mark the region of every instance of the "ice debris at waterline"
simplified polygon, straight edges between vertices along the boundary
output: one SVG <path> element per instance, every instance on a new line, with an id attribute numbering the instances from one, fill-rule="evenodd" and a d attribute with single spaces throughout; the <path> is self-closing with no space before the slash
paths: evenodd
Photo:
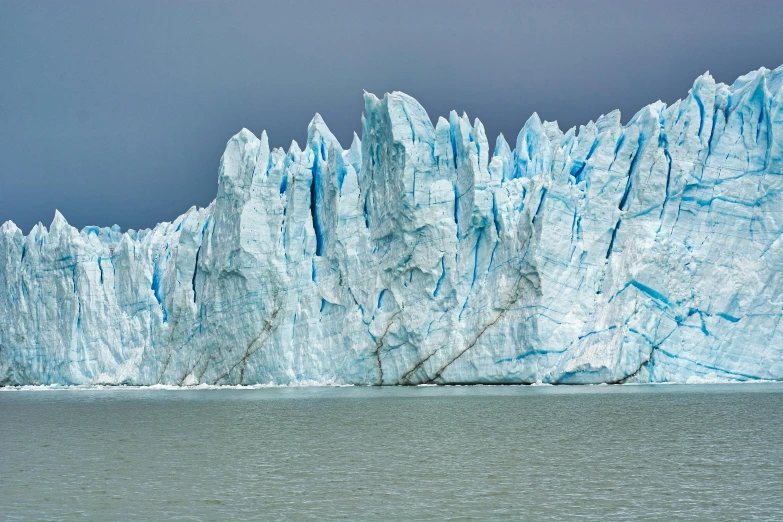
<path id="1" fill-rule="evenodd" d="M 192 208 L 173 222 L 140 231 L 90 227 L 77 231 L 58 212 L 48 230 L 40 223 L 26 236 L 10 221 L 0 228 L 0 379 L 3 385 L 52 384 L 165 384 L 344 383 L 349 384 L 686 382 L 690 379 L 783 379 L 783 88 L 783 69 L 754 71 L 727 87 L 706 74 L 696 80 L 688 96 L 668 107 L 660 101 L 644 108 L 623 127 L 617 110 L 567 133 L 534 115 L 525 123 L 513 149 L 499 136 L 492 156 L 482 123 L 453 113 L 433 126 L 425 110 L 407 94 L 366 95 L 362 135 L 345 151 L 318 115 L 310 124 L 306 146 L 270 150 L 265 132 L 258 138 L 244 129 L 229 141 L 220 165 L 217 198 L 207 209 Z"/>

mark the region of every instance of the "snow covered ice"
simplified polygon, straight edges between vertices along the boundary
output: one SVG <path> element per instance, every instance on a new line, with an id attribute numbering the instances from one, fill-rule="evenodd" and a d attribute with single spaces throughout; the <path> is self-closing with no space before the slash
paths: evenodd
<path id="1" fill-rule="evenodd" d="M 727 87 L 706 74 L 696 80 L 688 96 L 668 107 L 660 101 L 644 108 L 623 127 L 617 110 L 567 133 L 534 114 L 524 125 L 513 150 L 500 135 L 492 156 L 483 125 L 453 112 L 433 125 L 425 110 L 407 94 L 366 95 L 362 135 L 345 151 L 318 115 L 310 123 L 306 146 L 270 150 L 265 132 L 259 138 L 244 129 L 231 139 L 222 158 L 216 199 L 207 209 L 192 208 L 174 221 L 141 231 L 88 227 L 78 232 L 57 212 L 49 229 L 38 223 L 26 237 L 11 221 L 0 227 L 0 383 L 7 385 L 52 384 L 208 385 L 263 384 L 592 383 L 783 379 L 783 70 L 751 72 Z"/>

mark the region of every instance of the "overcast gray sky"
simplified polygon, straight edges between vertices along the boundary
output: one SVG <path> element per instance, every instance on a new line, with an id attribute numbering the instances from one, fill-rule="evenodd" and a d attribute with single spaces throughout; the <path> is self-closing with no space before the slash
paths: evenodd
<path id="1" fill-rule="evenodd" d="M 258 134 L 266 128 L 272 145 L 288 147 L 292 139 L 304 141 L 308 122 L 318 111 L 346 148 L 354 131 L 360 131 L 363 89 L 381 95 L 386 91 L 401 90 L 419 99 L 434 120 L 454 109 L 482 119 L 491 140 L 501 131 L 512 141 L 533 110 L 564 128 L 580 124 L 618 107 L 625 121 L 643 106 L 659 99 L 669 103 L 686 95 L 695 78 L 708 69 L 718 81 L 730 83 L 739 75 L 762 66 L 773 69 L 783 63 L 783 2 L 738 0 L 621 2 L 617 1 L 404 1 L 188 2 L 1 1 L 0 6 L 0 222 L 12 219 L 26 232 L 39 220 L 48 225 L 57 207 L 74 226 L 119 224 L 123 229 L 150 227 L 160 221 L 171 220 L 194 204 L 204 207 L 215 197 L 219 159 L 227 140 L 244 126 Z"/>

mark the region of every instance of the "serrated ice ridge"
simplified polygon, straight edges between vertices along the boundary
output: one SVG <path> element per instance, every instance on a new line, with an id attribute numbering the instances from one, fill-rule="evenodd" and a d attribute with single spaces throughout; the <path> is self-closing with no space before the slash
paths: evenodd
<path id="1" fill-rule="evenodd" d="M 256 384 L 597 383 L 783 379 L 783 103 L 783 68 L 750 72 L 728 87 L 706 74 L 697 79 L 687 97 L 668 106 L 660 101 L 645 107 L 623 127 L 618 110 L 567 133 L 533 114 L 519 133 L 513 151 L 501 134 L 492 155 L 482 123 L 454 112 L 434 124 L 416 100 L 398 91 L 379 98 L 366 93 L 361 135 L 345 151 L 318 114 L 310 123 L 306 145 L 271 149 L 265 132 L 258 138 L 245 128 L 229 140 L 220 165 L 217 197 L 208 208 L 192 208 L 175 220 L 144 231 L 91 227 L 78 231 L 57 211 L 49 229 L 39 223 L 25 236 L 11 221 L 0 226 L 0 385 L 251 385 Z"/>

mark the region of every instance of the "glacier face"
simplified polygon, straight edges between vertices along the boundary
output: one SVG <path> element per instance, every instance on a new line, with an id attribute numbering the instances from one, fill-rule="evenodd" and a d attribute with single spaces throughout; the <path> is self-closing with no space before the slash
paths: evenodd
<path id="1" fill-rule="evenodd" d="M 702 379 L 783 379 L 783 136 L 783 67 L 750 73 L 727 87 L 706 74 L 696 80 L 688 96 L 668 107 L 660 101 L 644 108 L 624 127 L 617 110 L 567 133 L 533 115 L 521 130 L 513 150 L 500 135 L 492 156 L 482 123 L 453 113 L 433 126 L 425 110 L 407 94 L 366 95 L 362 135 L 345 151 L 318 115 L 310 123 L 306 148 L 270 149 L 265 132 L 259 139 L 244 129 L 230 140 L 221 161 L 217 197 L 207 209 L 192 208 L 173 222 L 142 231 L 89 227 L 78 232 L 57 212 L 49 229 L 39 224 L 26 236 L 9 221 L 0 230 L 0 384 L 162 384 L 344 383 L 348 384 L 685 382 Z"/>

